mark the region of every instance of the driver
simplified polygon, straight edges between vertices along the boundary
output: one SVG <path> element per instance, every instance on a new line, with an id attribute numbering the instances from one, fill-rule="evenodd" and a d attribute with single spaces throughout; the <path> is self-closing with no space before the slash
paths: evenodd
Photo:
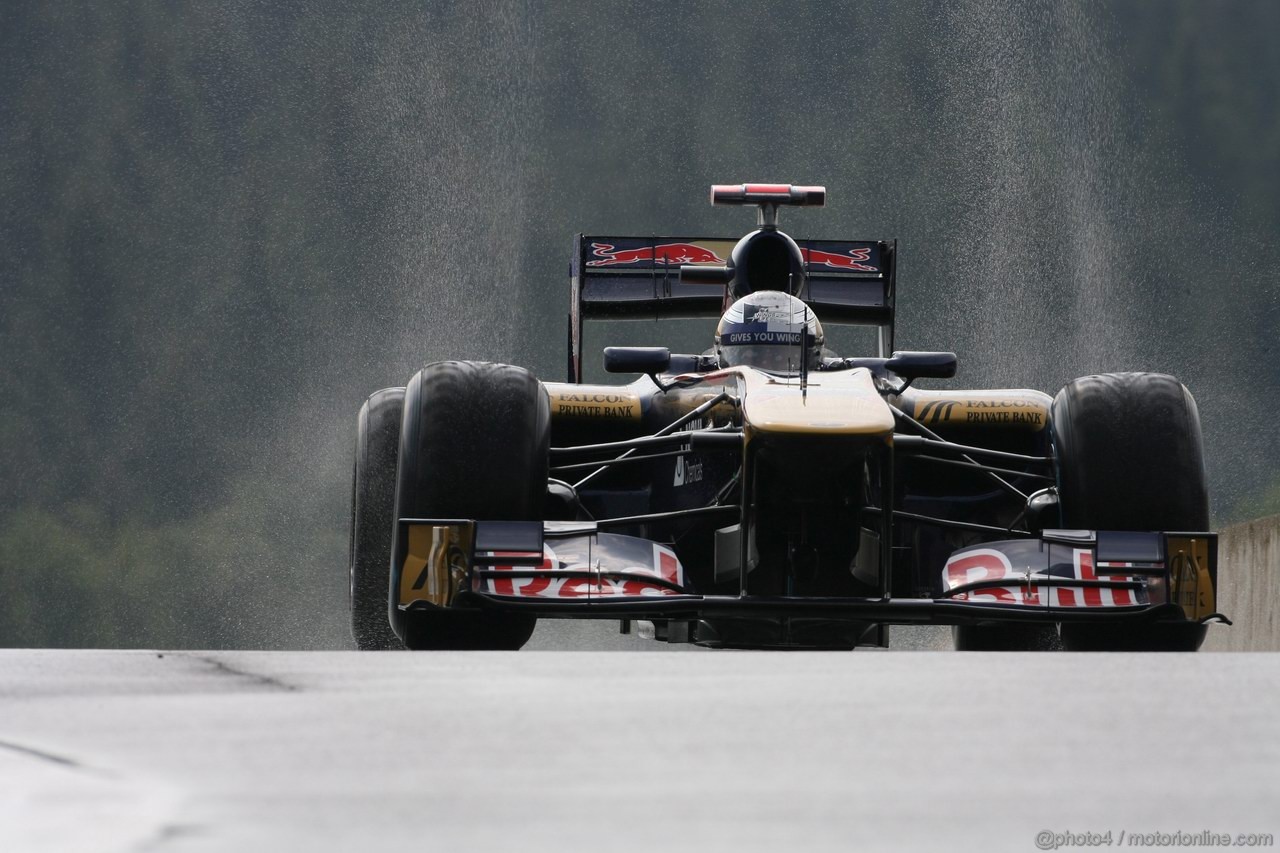
<path id="1" fill-rule="evenodd" d="M 822 326 L 813 312 L 801 299 L 779 291 L 762 290 L 751 293 L 735 301 L 720 319 L 715 336 L 715 349 L 719 367 L 743 365 L 774 373 L 799 373 L 803 361 L 810 370 L 820 368 L 824 341 Z M 807 326 L 808 336 L 801 336 Z"/>

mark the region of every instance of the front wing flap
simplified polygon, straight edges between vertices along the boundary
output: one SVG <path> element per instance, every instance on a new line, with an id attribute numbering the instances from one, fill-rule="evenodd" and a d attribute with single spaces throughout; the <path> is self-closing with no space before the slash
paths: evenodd
<path id="1" fill-rule="evenodd" d="M 1215 615 L 1217 568 L 1217 536 L 1212 533 L 1046 530 L 1040 538 L 989 542 L 959 550 L 952 555 L 942 570 L 941 597 L 954 601 L 994 604 L 1059 613 L 1087 609 L 1120 611 L 1175 604 L 1189 620 L 1201 621 Z"/>
<path id="2" fill-rule="evenodd" d="M 394 583 L 401 610 L 419 606 L 449 606 L 459 593 L 518 603 L 532 600 L 579 602 L 651 598 L 691 594 L 682 565 L 672 548 L 650 540 L 595 530 L 595 524 L 547 522 L 480 522 L 468 520 L 402 520 L 408 539 L 407 555 Z"/>

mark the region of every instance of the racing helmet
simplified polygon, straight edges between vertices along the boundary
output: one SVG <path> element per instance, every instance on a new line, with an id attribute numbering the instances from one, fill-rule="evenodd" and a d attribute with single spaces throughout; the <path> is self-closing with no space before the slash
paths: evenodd
<path id="1" fill-rule="evenodd" d="M 775 373 L 799 372 L 803 363 L 810 369 L 820 367 L 824 338 L 822 327 L 813 311 L 798 298 L 779 291 L 762 290 L 747 295 L 735 301 L 723 315 L 716 330 L 715 347 L 719 367 L 743 365 Z M 807 329 L 807 337 L 802 334 Z"/>

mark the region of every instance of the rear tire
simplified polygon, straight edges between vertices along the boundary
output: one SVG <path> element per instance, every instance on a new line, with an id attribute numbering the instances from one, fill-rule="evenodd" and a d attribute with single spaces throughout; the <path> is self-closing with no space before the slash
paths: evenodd
<path id="1" fill-rule="evenodd" d="M 545 390 L 531 372 L 515 366 L 477 362 L 451 361 L 430 364 L 413 377 L 406 389 L 396 489 L 397 518 L 464 518 L 482 520 L 542 520 L 546 498 L 550 427 L 549 403 Z M 450 608 L 404 613 L 403 641 L 410 649 L 519 649 L 529 640 L 536 623 L 535 617 Z"/>
<path id="2" fill-rule="evenodd" d="M 379 391 L 369 397 L 359 412 L 354 469 L 349 564 L 349 598 L 352 635 L 359 650 L 383 650 L 404 648 L 389 623 L 388 603 L 393 532 L 397 460 L 405 388 L 391 388 Z"/>
<path id="3" fill-rule="evenodd" d="M 1067 384 L 1055 397 L 1051 417 L 1063 524 L 1064 528 L 1149 531 L 1199 531 L 1208 529 L 1208 502 L 1200 423 L 1194 398 L 1179 381 L 1170 375 L 1147 373 L 1118 373 L 1086 376 Z M 1062 624 L 1061 637 L 1068 651 L 1195 651 L 1205 639 L 1206 627 L 1194 622 L 1127 626 L 1122 625 Z"/>

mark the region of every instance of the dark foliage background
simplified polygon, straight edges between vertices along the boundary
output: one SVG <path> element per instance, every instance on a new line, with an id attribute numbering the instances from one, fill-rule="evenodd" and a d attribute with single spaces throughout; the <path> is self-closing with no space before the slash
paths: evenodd
<path id="1" fill-rule="evenodd" d="M 441 356 L 517 361 L 552 379 L 561 375 L 569 236 L 576 231 L 739 234 L 751 220 L 705 205 L 708 183 L 759 179 L 827 184 L 829 208 L 795 213 L 783 223 L 799 235 L 899 238 L 902 249 L 900 345 L 957 350 L 964 383 L 1055 388 L 1090 370 L 1159 369 L 1179 374 L 1200 400 L 1219 521 L 1279 511 L 1276 239 L 1280 216 L 1280 7 L 1270 2 L 964 3 L 819 2 L 637 3 L 539 8 L 520 2 L 355 5 L 312 2 L 6 4 L 0 11 L 0 630 L 0 645 L 343 646 L 349 467 L 355 413 L 363 397 Z"/>

